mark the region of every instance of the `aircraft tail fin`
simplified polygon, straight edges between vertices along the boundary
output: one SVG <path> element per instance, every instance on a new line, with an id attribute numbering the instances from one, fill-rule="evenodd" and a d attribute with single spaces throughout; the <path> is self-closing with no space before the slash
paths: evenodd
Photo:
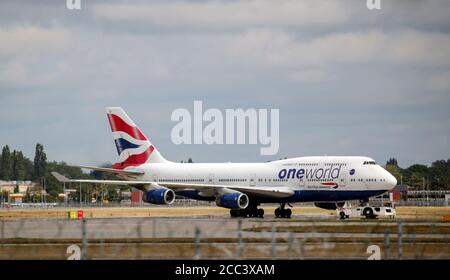
<path id="1" fill-rule="evenodd" d="M 145 163 L 153 163 L 168 162 L 166 160 L 126 113 L 121 107 L 108 107 L 106 109 L 108 118 L 117 150 L 119 157 L 119 162 L 112 165 L 114 169 L 123 169 L 129 166 L 138 166 Z"/>

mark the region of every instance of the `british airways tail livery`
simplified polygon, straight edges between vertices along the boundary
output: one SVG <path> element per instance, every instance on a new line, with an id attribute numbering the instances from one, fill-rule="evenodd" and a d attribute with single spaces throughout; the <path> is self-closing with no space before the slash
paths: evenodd
<path id="1" fill-rule="evenodd" d="M 116 174 L 122 180 L 87 180 L 69 179 L 55 172 L 52 173 L 59 181 L 68 182 L 104 183 L 110 185 L 128 185 L 136 187 L 144 192 L 143 197 L 144 202 L 156 204 L 173 204 L 176 195 L 197 200 L 215 201 L 218 206 L 228 208 L 232 217 L 264 217 L 264 210 L 257 207 L 264 203 L 279 203 L 280 207 L 275 210 L 275 217 L 290 218 L 291 210 L 286 208 L 286 204 L 298 202 L 315 202 L 316 206 L 324 208 L 336 207 L 347 200 L 358 200 L 367 201 L 369 197 L 380 195 L 394 187 L 397 182 L 394 176 L 377 164 L 372 158 L 357 156 L 322 156 L 300 157 L 261 163 L 177 163 L 166 160 L 126 113 L 119 107 L 105 108 L 118 154 L 118 161 L 110 168 L 84 166 L 80 167 Z"/>
<path id="2" fill-rule="evenodd" d="M 112 168 L 119 169 L 124 169 L 130 166 L 139 166 L 145 163 L 156 163 L 167 162 L 155 148 L 148 139 L 134 123 L 128 115 L 120 108 L 107 108 L 107 115 L 113 135 L 119 158 L 119 163 L 114 164 Z"/>

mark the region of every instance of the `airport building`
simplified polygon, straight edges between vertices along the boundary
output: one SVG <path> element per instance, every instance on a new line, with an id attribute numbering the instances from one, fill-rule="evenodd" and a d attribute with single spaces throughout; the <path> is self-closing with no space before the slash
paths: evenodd
<path id="1" fill-rule="evenodd" d="M 15 193 L 26 193 L 29 189 L 34 187 L 35 183 L 31 181 L 6 181 L 0 180 L 0 191 L 2 192 Z"/>
<path id="2" fill-rule="evenodd" d="M 29 181 L 0 181 L 0 192 L 2 196 L 1 198 L 1 202 L 16 203 L 22 203 L 22 201 L 26 194 L 29 190 L 36 186 L 35 182 Z"/>

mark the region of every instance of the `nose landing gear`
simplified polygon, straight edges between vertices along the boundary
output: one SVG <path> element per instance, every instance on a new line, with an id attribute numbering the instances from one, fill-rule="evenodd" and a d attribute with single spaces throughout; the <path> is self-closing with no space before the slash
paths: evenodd
<path id="1" fill-rule="evenodd" d="M 276 208 L 274 212 L 276 218 L 291 218 L 292 213 L 291 209 L 285 209 L 285 203 L 281 203 L 280 206 L 281 207 Z"/>

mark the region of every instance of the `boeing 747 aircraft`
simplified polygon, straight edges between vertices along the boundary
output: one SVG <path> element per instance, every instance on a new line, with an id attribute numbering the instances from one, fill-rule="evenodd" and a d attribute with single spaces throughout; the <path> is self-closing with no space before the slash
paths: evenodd
<path id="1" fill-rule="evenodd" d="M 285 206 L 297 202 L 316 202 L 316 206 L 329 209 L 340 205 L 349 200 L 358 200 L 367 201 L 369 197 L 380 195 L 394 187 L 398 181 L 390 173 L 380 166 L 372 158 L 357 156 L 322 156 L 300 157 L 261 163 L 177 163 L 166 160 L 124 111 L 118 107 L 106 108 L 108 117 L 119 158 L 118 163 L 113 164 L 112 168 L 81 166 L 89 169 L 112 173 L 122 180 L 91 180 L 69 179 L 53 171 L 54 176 L 61 182 L 100 183 L 111 185 L 127 185 L 135 187 L 143 191 L 143 201 L 155 204 L 173 204 L 176 195 L 197 200 L 215 201 L 217 206 L 228 208 L 232 217 L 264 217 L 264 210 L 258 207 L 263 203 L 279 203 L 280 207 L 275 210 L 275 216 L 281 218 L 290 218 L 292 211 Z"/>

